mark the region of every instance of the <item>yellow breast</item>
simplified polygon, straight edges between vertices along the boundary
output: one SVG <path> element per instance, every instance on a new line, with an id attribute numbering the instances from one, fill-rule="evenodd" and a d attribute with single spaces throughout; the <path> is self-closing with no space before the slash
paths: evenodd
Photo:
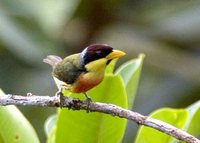
<path id="1" fill-rule="evenodd" d="M 71 91 L 77 93 L 85 92 L 96 86 L 103 80 L 104 74 L 104 73 L 106 66 L 107 59 L 101 59 L 97 60 L 85 66 L 88 72 L 84 74 L 80 75 L 79 80 L 78 78 L 78 82 L 77 82 L 72 86 Z"/>

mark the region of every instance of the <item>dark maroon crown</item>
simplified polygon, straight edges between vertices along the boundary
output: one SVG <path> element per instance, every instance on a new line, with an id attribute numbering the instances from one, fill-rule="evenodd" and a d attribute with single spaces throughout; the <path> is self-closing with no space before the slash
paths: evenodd
<path id="1" fill-rule="evenodd" d="M 104 58 L 112 52 L 113 48 L 111 46 L 104 44 L 94 44 L 92 45 L 91 45 L 85 48 L 81 53 L 81 60 L 84 64 L 85 65 L 90 62 L 93 61 L 103 58 Z"/>

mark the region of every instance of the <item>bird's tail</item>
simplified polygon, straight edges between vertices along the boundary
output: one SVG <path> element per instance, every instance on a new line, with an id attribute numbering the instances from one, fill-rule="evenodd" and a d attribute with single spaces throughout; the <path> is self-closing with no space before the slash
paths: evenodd
<path id="1" fill-rule="evenodd" d="M 60 56 L 52 55 L 48 55 L 47 58 L 43 59 L 43 62 L 49 64 L 54 68 L 56 65 L 62 61 L 62 58 L 58 57 Z"/>

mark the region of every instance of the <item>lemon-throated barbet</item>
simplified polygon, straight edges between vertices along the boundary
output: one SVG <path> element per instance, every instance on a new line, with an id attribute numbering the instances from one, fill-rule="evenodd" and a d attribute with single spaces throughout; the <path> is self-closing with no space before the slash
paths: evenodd
<path id="1" fill-rule="evenodd" d="M 73 93 L 84 93 L 87 99 L 89 98 L 86 93 L 87 91 L 96 86 L 103 80 L 106 66 L 110 63 L 110 61 L 116 58 L 118 58 L 125 55 L 125 53 L 121 51 L 113 49 L 111 46 L 104 44 L 94 44 L 87 47 L 80 53 L 75 54 L 68 56 L 67 57 L 63 59 L 59 57 L 54 55 L 50 55 L 46 57 L 43 61 L 46 63 L 50 64 L 53 68 L 52 74 L 58 88 L 61 93 L 63 88 L 68 90 Z"/>

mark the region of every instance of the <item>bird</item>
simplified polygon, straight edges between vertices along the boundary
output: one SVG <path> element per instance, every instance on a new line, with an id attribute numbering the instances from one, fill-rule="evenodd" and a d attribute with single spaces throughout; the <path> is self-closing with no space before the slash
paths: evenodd
<path id="1" fill-rule="evenodd" d="M 58 88 L 58 93 L 62 93 L 63 89 L 67 89 L 69 91 L 73 93 L 83 93 L 85 96 L 87 101 L 91 101 L 91 98 L 87 95 L 87 91 L 91 89 L 101 83 L 104 77 L 105 69 L 108 64 L 114 59 L 124 56 L 126 53 L 122 51 L 113 49 L 112 47 L 106 44 L 92 44 L 85 48 L 84 48 L 82 52 L 80 53 L 73 54 L 68 56 L 63 59 L 61 57 L 54 55 L 48 55 L 44 60 L 43 58 L 43 62 L 51 65 L 53 69 L 52 71 L 52 75 L 55 82 Z"/>

